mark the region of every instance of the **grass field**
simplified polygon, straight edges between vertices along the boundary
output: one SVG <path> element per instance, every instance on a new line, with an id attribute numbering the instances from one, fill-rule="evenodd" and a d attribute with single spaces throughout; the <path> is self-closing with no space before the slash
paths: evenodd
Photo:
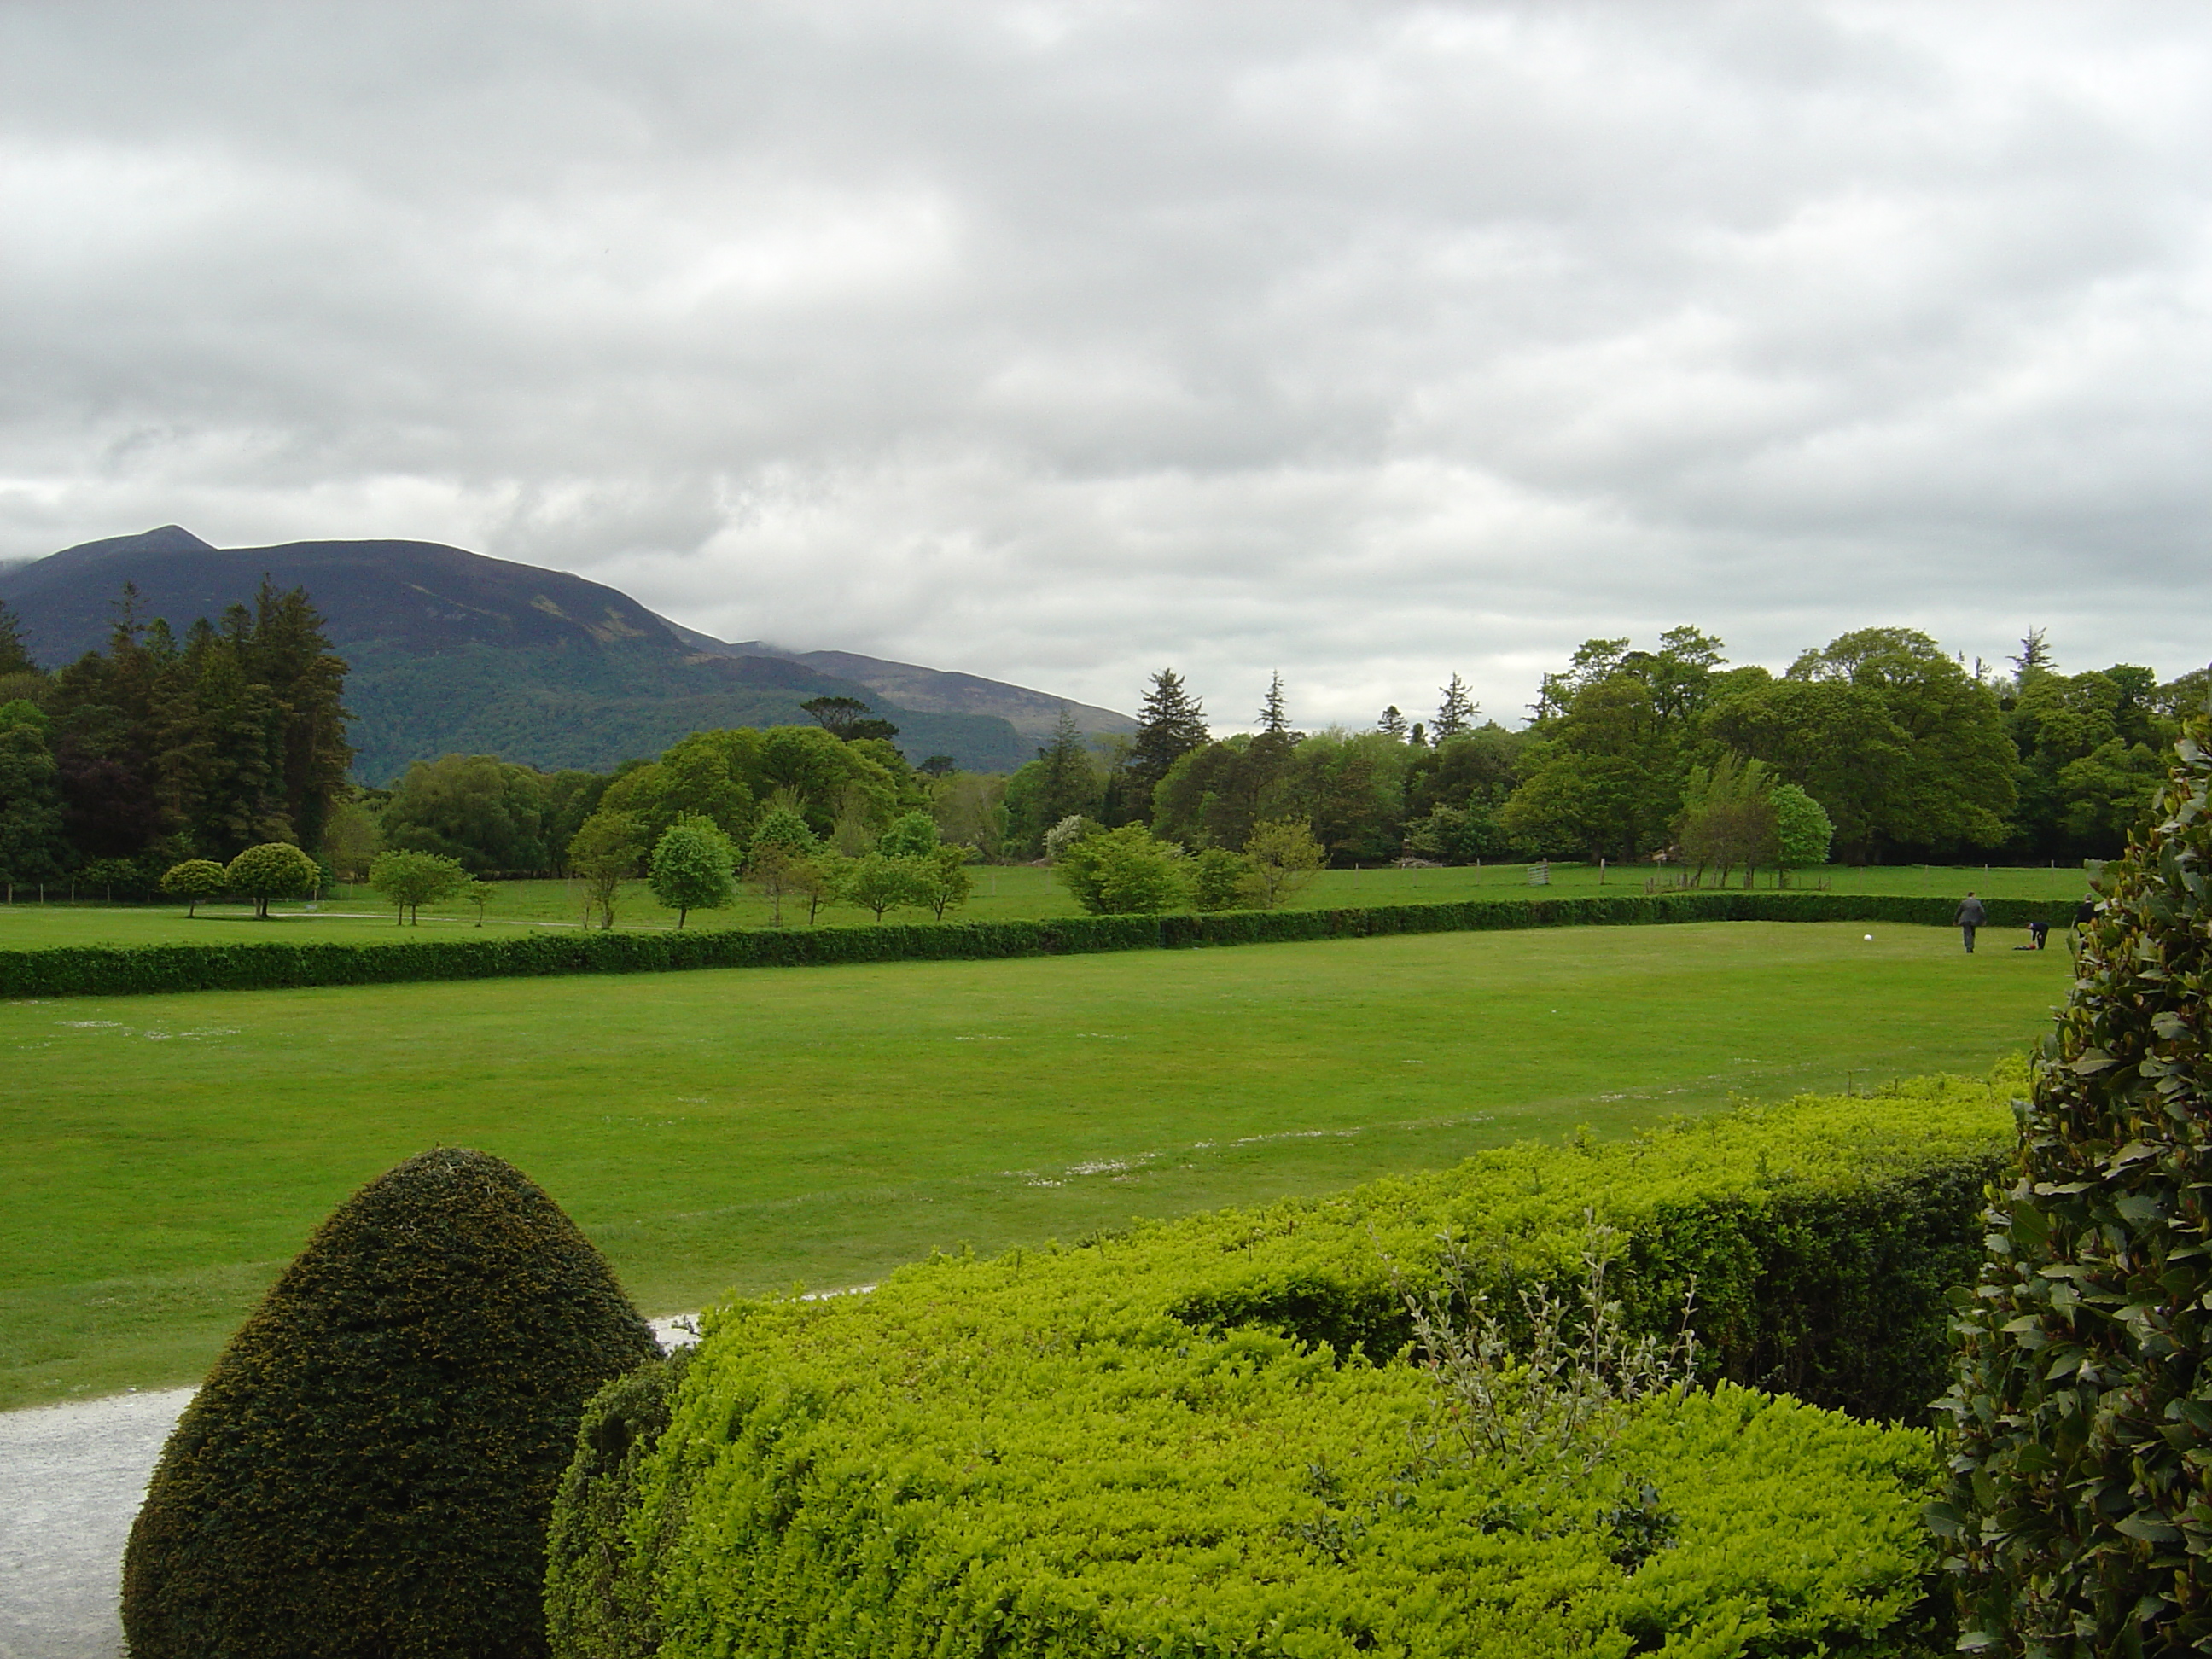
<path id="1" fill-rule="evenodd" d="M 2036 1036 L 2067 987 L 2066 952 L 1963 954 L 1945 930 L 1826 925 L 1724 924 L 1412 937 L 1140 955 L 18 1003 L 0 1006 L 0 1098 L 11 1177 L 0 1236 L 0 1405 L 195 1379 L 264 1285 L 321 1218 L 364 1179 L 434 1143 L 473 1144 L 509 1158 L 546 1187 L 599 1243 L 647 1312 L 694 1308 L 722 1291 L 854 1285 L 935 1249 L 999 1249 L 1151 1216 L 1328 1189 L 1532 1135 L 1627 1133 L 1667 1114 L 1938 1070 L 1978 1072 Z"/>
<path id="2" fill-rule="evenodd" d="M 246 905 L 204 905 L 190 919 L 181 905 L 116 906 L 94 902 L 0 905 L 0 949 L 82 944 L 228 941 L 270 935 L 377 942 L 422 936 L 399 929 L 372 890 L 344 889 L 309 913 L 300 904 L 279 905 L 271 921 L 257 922 Z M 1523 865 L 1472 869 L 1325 871 L 1291 902 L 1307 908 L 1437 902 L 1477 897 L 1507 899 L 1644 890 L 1651 866 L 1601 872 L 1589 866 L 1553 865 L 1549 885 L 1531 888 Z M 1962 895 L 1971 886 L 1987 896 L 2048 898 L 2070 906 L 2086 889 L 2081 870 L 1995 867 L 1989 870 L 1911 866 L 1800 872 L 1792 885 L 1850 893 Z M 974 868 L 975 895 L 957 918 L 990 921 L 1075 915 L 1079 908 L 1048 870 L 1027 866 Z M 501 882 L 484 922 L 487 929 L 580 926 L 583 903 L 581 884 L 560 881 Z M 668 927 L 677 921 L 639 882 L 629 884 L 616 909 L 618 927 Z M 747 894 L 731 910 L 693 915 L 696 926 L 769 926 L 767 902 Z M 474 907 L 455 904 L 422 910 L 422 928 L 446 931 L 476 927 Z M 870 923 L 871 913 L 844 905 L 824 908 L 820 921 L 844 927 Z M 786 904 L 786 923 L 804 924 L 805 912 Z M 891 921 L 911 921 L 926 912 L 893 912 Z"/>

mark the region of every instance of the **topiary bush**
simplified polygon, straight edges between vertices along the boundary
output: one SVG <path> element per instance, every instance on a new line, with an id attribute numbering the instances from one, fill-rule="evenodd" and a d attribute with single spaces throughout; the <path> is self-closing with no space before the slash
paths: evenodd
<path id="1" fill-rule="evenodd" d="M 611 1382 L 587 1405 L 578 1436 L 574 1456 L 561 1482 L 548 1537 L 547 1622 L 552 1649 L 564 1659 L 652 1659 L 662 1635 L 646 1577 L 636 1571 L 623 1530 L 625 1517 L 637 1503 L 641 1468 L 669 1425 L 672 1397 L 695 1350 L 687 1346 Z"/>
<path id="2" fill-rule="evenodd" d="M 2212 1129 L 2207 1129 L 2207 993 L 2212 966 L 2212 722 L 2191 722 L 2148 838 L 2104 870 L 2094 920 L 2085 926 L 2072 993 L 2036 1063 L 2012 1178 L 1986 1215 L 1988 1255 L 1977 1286 L 1959 1310 L 1957 1379 L 1946 1401 L 1954 1455 L 1948 1499 L 1929 1512 L 1962 1585 L 1963 1647 L 2039 1656 L 2196 1653 L 2212 1643 L 2212 1370 L 2204 1364 L 2212 1303 Z"/>
<path id="3" fill-rule="evenodd" d="M 178 1424 L 155 1471 L 125 1552 L 122 1611 L 132 1659 L 473 1659 L 545 1653 L 542 1601 L 547 1515 L 586 1403 L 605 1382 L 653 1357 L 657 1346 L 597 1250 L 544 1191 L 496 1157 L 450 1147 L 422 1154 L 369 1183 L 326 1220 L 234 1340 Z"/>

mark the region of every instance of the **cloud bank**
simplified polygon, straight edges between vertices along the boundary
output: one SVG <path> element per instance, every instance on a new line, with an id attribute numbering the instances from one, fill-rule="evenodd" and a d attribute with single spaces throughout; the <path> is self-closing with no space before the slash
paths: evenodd
<path id="1" fill-rule="evenodd" d="M 1899 622 L 1994 660 L 2038 624 L 2070 668 L 2136 660 L 2175 674 L 2210 656 L 2212 18 L 2189 6 L 1696 5 L 646 4 L 9 7 L 0 28 L 0 560 L 173 520 L 223 545 L 321 536 L 419 536 L 580 572 L 720 636 L 867 652 L 1009 678 L 1128 708 L 1150 669 L 1176 665 L 1224 721 L 1247 720 L 1278 667 L 1301 724 L 1368 724 L 1385 701 L 1419 712 L 1453 671 L 1509 720 L 1577 641 L 1696 623 L 1772 665 L 1850 626 Z"/>

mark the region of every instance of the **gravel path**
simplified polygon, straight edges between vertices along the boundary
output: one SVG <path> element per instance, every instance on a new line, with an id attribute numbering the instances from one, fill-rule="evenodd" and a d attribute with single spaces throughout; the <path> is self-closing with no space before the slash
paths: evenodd
<path id="1" fill-rule="evenodd" d="M 122 1549 L 158 1455 L 193 1390 L 180 1389 L 0 1413 L 0 1659 L 116 1659 L 122 1650 L 117 1603 Z"/>
<path id="2" fill-rule="evenodd" d="M 122 1649 L 118 1598 L 122 1551 L 155 1464 L 192 1389 L 179 1389 L 0 1413 L 0 1659 L 118 1659 Z M 664 1347 L 690 1340 L 688 1316 L 653 1321 Z"/>

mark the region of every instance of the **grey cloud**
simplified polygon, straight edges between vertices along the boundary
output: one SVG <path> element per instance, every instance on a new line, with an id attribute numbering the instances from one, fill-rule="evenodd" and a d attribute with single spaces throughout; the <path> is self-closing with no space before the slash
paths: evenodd
<path id="1" fill-rule="evenodd" d="M 584 571 L 714 632 L 911 657 L 1129 706 L 1145 671 L 1172 660 L 1236 719 L 1279 665 L 1309 724 L 1424 705 L 1455 668 L 1504 715 L 1578 639 L 1698 622 L 1769 663 L 1855 624 L 1899 620 L 1990 658 L 2040 623 L 2069 664 L 2141 659 L 2173 673 L 2204 658 L 2207 392 L 2212 25 L 2193 9 L 1940 6 L 1612 5 L 17 7 L 0 12 L 0 557 L 174 519 L 216 541 L 411 533 Z"/>

